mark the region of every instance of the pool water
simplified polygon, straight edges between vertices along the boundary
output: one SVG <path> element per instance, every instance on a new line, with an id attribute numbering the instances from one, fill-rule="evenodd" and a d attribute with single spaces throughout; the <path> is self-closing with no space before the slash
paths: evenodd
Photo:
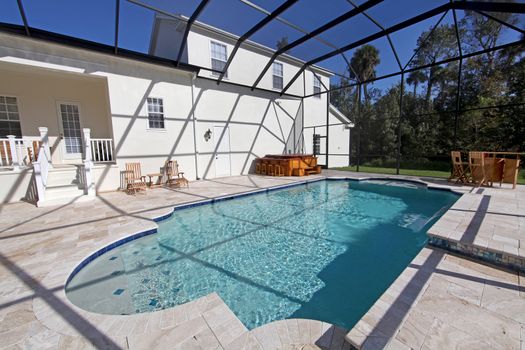
<path id="1" fill-rule="evenodd" d="M 78 272 L 67 285 L 66 292 L 72 302 L 89 311 L 108 314 L 128 314 L 146 312 L 170 307 L 190 301 L 216 291 L 245 325 L 250 329 L 275 320 L 290 318 L 307 318 L 321 320 L 349 329 L 354 325 L 425 245 L 426 231 L 459 197 L 451 192 L 430 190 L 415 184 L 384 181 L 320 181 L 304 185 L 175 211 L 172 217 L 159 223 L 158 233 L 132 241 L 103 254 Z"/>

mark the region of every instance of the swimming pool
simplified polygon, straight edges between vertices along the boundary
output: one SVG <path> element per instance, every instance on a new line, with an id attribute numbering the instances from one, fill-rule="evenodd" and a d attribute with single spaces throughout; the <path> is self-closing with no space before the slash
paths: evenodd
<path id="1" fill-rule="evenodd" d="M 175 211 L 170 218 L 159 223 L 158 233 L 140 238 L 115 248 L 100 256 L 78 271 L 66 285 L 66 294 L 73 303 L 89 311 L 107 314 L 131 314 L 167 308 L 190 301 L 216 291 L 245 325 L 250 329 L 275 320 L 287 318 L 310 318 L 324 321 L 349 329 L 354 325 L 408 264 L 426 243 L 426 231 L 459 197 L 451 192 L 433 190 L 411 183 L 387 181 L 320 181 L 313 183 Z"/>

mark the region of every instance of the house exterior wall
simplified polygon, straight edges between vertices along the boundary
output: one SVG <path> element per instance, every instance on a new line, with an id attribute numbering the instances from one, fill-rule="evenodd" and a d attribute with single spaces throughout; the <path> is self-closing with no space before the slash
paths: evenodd
<path id="1" fill-rule="evenodd" d="M 58 102 L 73 102 L 80 104 L 80 117 L 81 127 L 91 129 L 91 138 L 112 138 L 112 131 L 107 100 L 106 80 L 102 77 L 86 76 L 70 73 L 66 74 L 49 70 L 25 68 L 18 65 L 7 63 L 0 63 L 0 95 L 16 96 L 20 115 L 21 128 L 23 136 L 39 136 L 38 127 L 47 127 L 53 163 L 64 163 L 63 150 L 59 137 L 61 124 L 58 109 Z"/>
<path id="2" fill-rule="evenodd" d="M 124 170 L 126 162 L 141 161 L 143 174 L 157 172 L 167 159 L 176 159 L 188 179 L 215 177 L 215 134 L 207 143 L 204 139 L 204 133 L 209 129 L 214 132 L 216 126 L 228 125 L 230 133 L 231 152 L 231 175 L 249 173 L 254 157 L 270 153 L 297 152 L 302 151 L 301 137 L 303 116 L 301 99 L 285 97 L 273 92 L 258 90 L 252 91 L 248 88 L 230 84 L 218 85 L 213 81 L 193 77 L 193 73 L 44 42 L 0 33 L 0 60 L 19 64 L 21 68 L 44 67 L 56 71 L 65 76 L 71 73 L 101 77 L 98 94 L 107 93 L 112 132 L 114 139 L 117 163 L 120 170 Z M 148 130 L 146 97 L 158 97 L 164 100 L 166 126 L 164 130 Z M 103 114 L 104 104 L 102 97 L 90 101 L 100 112 L 93 113 L 97 115 Z M 34 90 L 40 99 L 55 101 L 53 96 L 47 96 L 43 86 Z M 34 115 L 32 123 L 42 124 L 42 115 Z M 92 126 L 94 130 L 102 124 L 107 125 L 106 121 L 101 120 Z M 102 130 L 98 137 L 111 136 Z M 71 90 L 81 91 L 80 86 L 71 86 Z M 56 123 L 56 113 L 52 113 L 52 117 Z"/>
<path id="3" fill-rule="evenodd" d="M 245 42 L 239 48 L 228 70 L 228 76 L 225 80 L 248 86 L 252 86 L 274 52 L 262 46 L 249 42 Z M 226 33 L 224 34 L 211 30 L 200 24 L 194 23 L 188 35 L 187 47 L 182 58 L 185 62 L 202 67 L 211 68 L 211 40 L 226 45 L 227 49 L 227 54 L 229 58 L 238 39 Z M 156 20 L 150 49 L 150 53 L 175 60 L 177 57 L 185 25 L 174 19 L 159 16 Z M 313 92 L 313 82 L 314 74 L 307 69 L 292 85 L 287 92 L 294 95 L 302 96 Z M 282 54 L 275 62 L 283 64 L 284 87 L 290 81 L 300 68 L 303 62 Z M 273 90 L 272 66 L 271 66 L 257 86 L 263 89 Z M 329 86 L 330 75 L 325 71 L 316 69 L 316 73 L 321 79 L 325 86 Z M 202 70 L 199 75 L 205 77 L 215 79 L 218 78 L 209 71 Z"/>

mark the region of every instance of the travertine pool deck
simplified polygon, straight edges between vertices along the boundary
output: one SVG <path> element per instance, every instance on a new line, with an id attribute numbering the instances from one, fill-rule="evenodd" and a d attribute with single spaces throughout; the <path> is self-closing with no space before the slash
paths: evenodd
<path id="1" fill-rule="evenodd" d="M 215 293 L 183 305 L 157 312 L 134 315 L 114 316 L 89 313 L 73 305 L 65 296 L 64 285 L 70 273 L 85 257 L 107 245 L 131 234 L 157 227 L 152 218 L 168 214 L 176 204 L 223 196 L 317 178 L 275 178 L 255 176 L 238 176 L 229 178 L 192 182 L 189 189 L 153 189 L 145 195 L 129 196 L 122 193 L 105 193 L 93 201 L 39 209 L 28 203 L 2 205 L 0 212 L 0 348 L 57 348 L 210 349 L 349 349 L 351 344 L 365 348 L 443 348 L 443 344 L 474 344 L 513 349 L 523 344 L 525 306 L 524 282 L 518 273 L 508 272 L 451 255 L 436 248 L 425 248 L 352 331 L 344 338 L 345 331 L 322 322 L 310 320 L 290 320 L 274 322 L 249 332 Z M 472 193 L 472 188 L 455 186 L 439 180 L 423 179 L 430 185 L 449 188 Z M 363 178 L 368 174 L 325 171 L 324 175 Z M 449 320 L 457 317 L 457 310 L 461 310 L 462 318 L 469 328 Z M 506 195 L 507 191 L 495 189 L 492 198 Z M 414 323 L 426 332 L 423 336 L 410 327 Z M 513 214 L 523 217 L 523 207 Z"/>

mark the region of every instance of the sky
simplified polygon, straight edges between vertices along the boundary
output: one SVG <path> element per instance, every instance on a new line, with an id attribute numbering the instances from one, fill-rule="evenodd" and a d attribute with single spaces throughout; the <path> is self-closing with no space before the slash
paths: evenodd
<path id="1" fill-rule="evenodd" d="M 22 0 L 29 26 L 106 44 L 113 45 L 114 36 L 115 0 Z M 256 23 L 266 16 L 238 0 L 211 0 L 197 20 L 241 36 Z M 351 1 L 358 6 L 366 0 L 300 0 L 283 13 L 280 17 L 304 29 L 310 31 L 352 9 Z M 121 0 L 119 39 L 119 47 L 141 52 L 147 53 L 155 13 L 126 0 Z M 382 26 L 387 28 L 399 22 L 448 2 L 448 0 L 386 0 L 366 12 Z M 379 31 L 379 27 L 363 15 L 359 15 L 323 33 L 320 38 L 338 47 L 343 46 Z M 442 15 L 439 15 L 395 33 L 390 36 L 402 65 L 406 64 L 414 52 L 417 39 L 422 32 L 432 27 Z M 274 20 L 249 39 L 275 49 L 276 41 L 285 35 L 290 43 L 304 34 L 280 22 Z M 190 16 L 200 2 L 199 0 L 137 0 L 168 12 Z M 378 76 L 400 71 L 387 38 L 381 38 L 371 43 L 379 49 L 381 62 L 377 68 Z M 310 40 L 292 50 L 290 54 L 306 61 L 334 50 L 317 40 Z M 16 0 L 3 0 L 3 8 L 0 14 L 0 22 L 22 24 Z M 339 55 L 317 64 L 340 74 L 347 74 L 345 60 Z M 250 0 L 255 4 L 269 11 L 275 10 L 284 0 Z M 381 81 L 374 84 L 376 88 L 384 89 L 400 81 L 398 77 Z M 508 29 L 503 37 L 503 43 L 513 41 L 518 38 L 517 32 Z M 442 23 L 453 23 L 453 17 L 451 12 L 443 19 Z M 457 11 L 458 20 L 463 17 L 462 11 Z M 349 60 L 352 56 L 353 50 L 346 53 Z M 523 17 L 520 24 L 523 28 Z"/>

